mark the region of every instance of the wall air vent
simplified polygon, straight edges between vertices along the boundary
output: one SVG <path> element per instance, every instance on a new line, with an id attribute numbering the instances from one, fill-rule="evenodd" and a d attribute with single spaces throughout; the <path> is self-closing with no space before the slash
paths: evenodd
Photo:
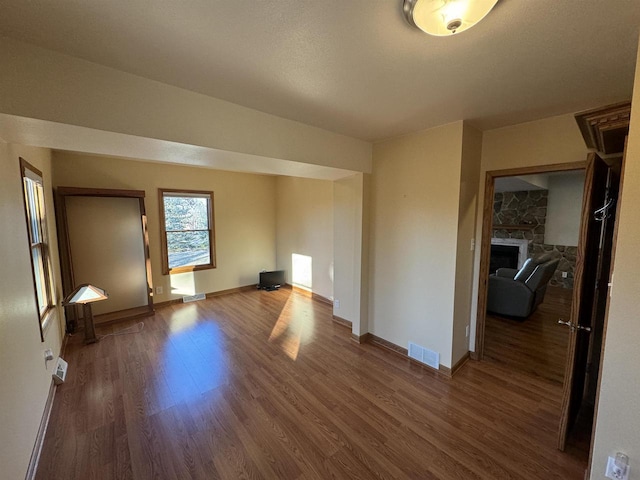
<path id="1" fill-rule="evenodd" d="M 439 353 L 433 351 L 421 346 L 411 342 L 409 342 L 408 347 L 408 356 L 435 369 L 439 369 Z"/>
<path id="2" fill-rule="evenodd" d="M 66 379 L 68 368 L 68 363 L 59 357 L 56 364 L 56 367 L 52 375 L 55 385 L 63 384 Z"/>
<path id="3" fill-rule="evenodd" d="M 204 300 L 207 296 L 203 293 L 199 293 L 194 295 L 188 296 L 183 296 L 183 303 L 196 302 L 194 301 Z"/>

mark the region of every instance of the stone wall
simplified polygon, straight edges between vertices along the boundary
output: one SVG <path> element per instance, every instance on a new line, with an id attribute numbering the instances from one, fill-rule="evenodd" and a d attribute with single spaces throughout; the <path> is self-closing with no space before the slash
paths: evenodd
<path id="1" fill-rule="evenodd" d="M 533 244 L 542 245 L 544 241 L 545 226 L 548 196 L 548 190 L 536 190 L 532 191 L 508 192 L 499 192 L 494 195 L 493 224 L 493 238 L 506 238 L 527 239 L 529 243 L 529 255 L 533 255 Z M 527 225 L 521 229 L 501 229 L 500 226 L 512 226 L 514 225 Z"/>
<path id="2" fill-rule="evenodd" d="M 493 222 L 492 238 L 508 238 L 525 239 L 529 241 L 529 256 L 534 256 L 549 252 L 555 257 L 560 258 L 560 262 L 549 285 L 573 289 L 575 263 L 577 251 L 577 247 L 573 246 L 551 245 L 544 243 L 545 228 L 548 199 L 548 190 L 534 190 L 532 191 L 506 192 L 497 192 L 494 197 Z M 518 224 L 523 228 L 513 229 L 499 228 L 503 226 L 513 226 Z M 563 272 L 567 272 L 567 278 L 562 277 Z"/>
<path id="3" fill-rule="evenodd" d="M 555 257 L 560 258 L 560 261 L 552 279 L 549 284 L 552 286 L 562 287 L 563 288 L 572 289 L 574 284 L 574 274 L 576 262 L 577 248 L 576 246 L 566 246 L 544 244 L 540 245 L 535 245 L 533 253 L 534 255 L 538 255 L 546 253 L 550 253 Z M 567 273 L 567 277 L 563 279 L 562 275 L 563 271 Z"/>

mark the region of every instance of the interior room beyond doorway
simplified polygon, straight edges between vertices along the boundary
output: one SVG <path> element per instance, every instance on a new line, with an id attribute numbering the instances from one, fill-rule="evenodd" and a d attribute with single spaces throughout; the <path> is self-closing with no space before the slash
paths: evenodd
<path id="1" fill-rule="evenodd" d="M 529 259 L 546 259 L 546 263 L 540 266 L 548 269 L 541 283 L 531 287 L 534 298 L 530 307 L 515 315 L 513 311 L 491 311 L 491 299 L 486 317 L 484 343 L 484 359 L 527 377 L 536 384 L 540 392 L 540 406 L 559 419 L 569 340 L 569 330 L 558 323 L 559 319 L 569 320 L 571 310 L 585 176 L 584 169 L 528 175 L 496 178 L 492 213 L 490 275 L 495 276 L 497 271 L 518 273 Z M 589 449 L 588 436 L 584 442 L 578 437 L 567 448 L 568 453 L 586 464 Z M 515 296 L 500 300 L 507 303 L 519 301 Z M 488 288 L 493 288 L 490 278 Z"/>

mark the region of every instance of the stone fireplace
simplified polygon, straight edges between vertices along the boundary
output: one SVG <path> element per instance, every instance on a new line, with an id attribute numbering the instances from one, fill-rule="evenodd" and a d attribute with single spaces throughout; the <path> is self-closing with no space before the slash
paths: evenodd
<path id="1" fill-rule="evenodd" d="M 548 190 L 533 190 L 514 192 L 497 192 L 494 197 L 492 235 L 491 246 L 518 246 L 518 269 L 522 267 L 527 258 L 545 253 L 549 253 L 560 260 L 558 267 L 549 285 L 572 289 L 577 250 L 576 246 L 551 245 L 545 243 L 545 234 L 548 197 Z M 495 269 L 502 260 L 498 258 L 492 258 L 490 266 L 490 274 L 495 273 Z"/>
<path id="2" fill-rule="evenodd" d="M 513 268 L 520 269 L 528 257 L 529 243 L 527 239 L 503 238 L 492 238 L 491 243 L 492 246 L 501 246 L 512 247 L 517 250 L 517 264 Z M 495 251 L 492 247 L 492 259 L 494 263 L 496 257 L 493 253 Z M 489 273 L 494 273 L 495 264 L 491 269 Z M 496 267 L 500 269 L 500 266 Z"/>

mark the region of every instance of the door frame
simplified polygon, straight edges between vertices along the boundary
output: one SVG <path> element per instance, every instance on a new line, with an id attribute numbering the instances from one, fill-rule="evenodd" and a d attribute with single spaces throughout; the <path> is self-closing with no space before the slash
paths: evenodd
<path id="1" fill-rule="evenodd" d="M 63 288 L 63 295 L 67 296 L 75 287 L 75 283 L 68 224 L 66 201 L 66 197 L 99 197 L 122 198 L 137 198 L 139 202 L 143 248 L 145 259 L 145 264 L 147 287 L 147 305 L 142 306 L 96 316 L 96 320 L 102 317 L 102 324 L 143 316 L 154 313 L 152 275 L 147 220 L 145 204 L 145 190 L 105 189 L 73 187 L 56 187 L 55 192 L 55 206 L 58 231 L 61 272 Z M 65 310 L 67 321 L 67 330 L 74 330 L 77 324 L 78 316 L 75 306 L 66 306 Z"/>
<path id="2" fill-rule="evenodd" d="M 578 170 L 586 170 L 587 161 L 554 164 L 487 171 L 485 178 L 482 230 L 480 245 L 480 257 L 478 289 L 475 346 L 474 358 L 482 361 L 484 354 L 484 342 L 488 284 L 491 244 L 491 236 L 493 221 L 493 202 L 496 178 Z"/>
<path id="3" fill-rule="evenodd" d="M 620 210 L 621 210 L 621 201 L 623 189 L 628 137 L 627 135 L 625 138 L 619 177 L 618 196 L 618 201 L 616 209 L 615 220 L 611 250 L 611 255 L 609 275 L 609 289 L 612 285 L 615 266 L 616 250 L 618 234 Z M 594 434 L 598 417 L 600 393 L 601 389 L 602 371 L 604 363 L 604 354 L 600 358 L 596 390 L 594 410 L 592 426 L 592 434 L 590 443 L 589 458 L 587 472 L 591 472 L 593 461 L 593 455 L 595 440 Z M 606 339 L 609 313 L 611 301 L 608 301 L 605 309 L 601 348 L 604 349 Z M 610 296 L 610 289 L 608 293 Z"/>

